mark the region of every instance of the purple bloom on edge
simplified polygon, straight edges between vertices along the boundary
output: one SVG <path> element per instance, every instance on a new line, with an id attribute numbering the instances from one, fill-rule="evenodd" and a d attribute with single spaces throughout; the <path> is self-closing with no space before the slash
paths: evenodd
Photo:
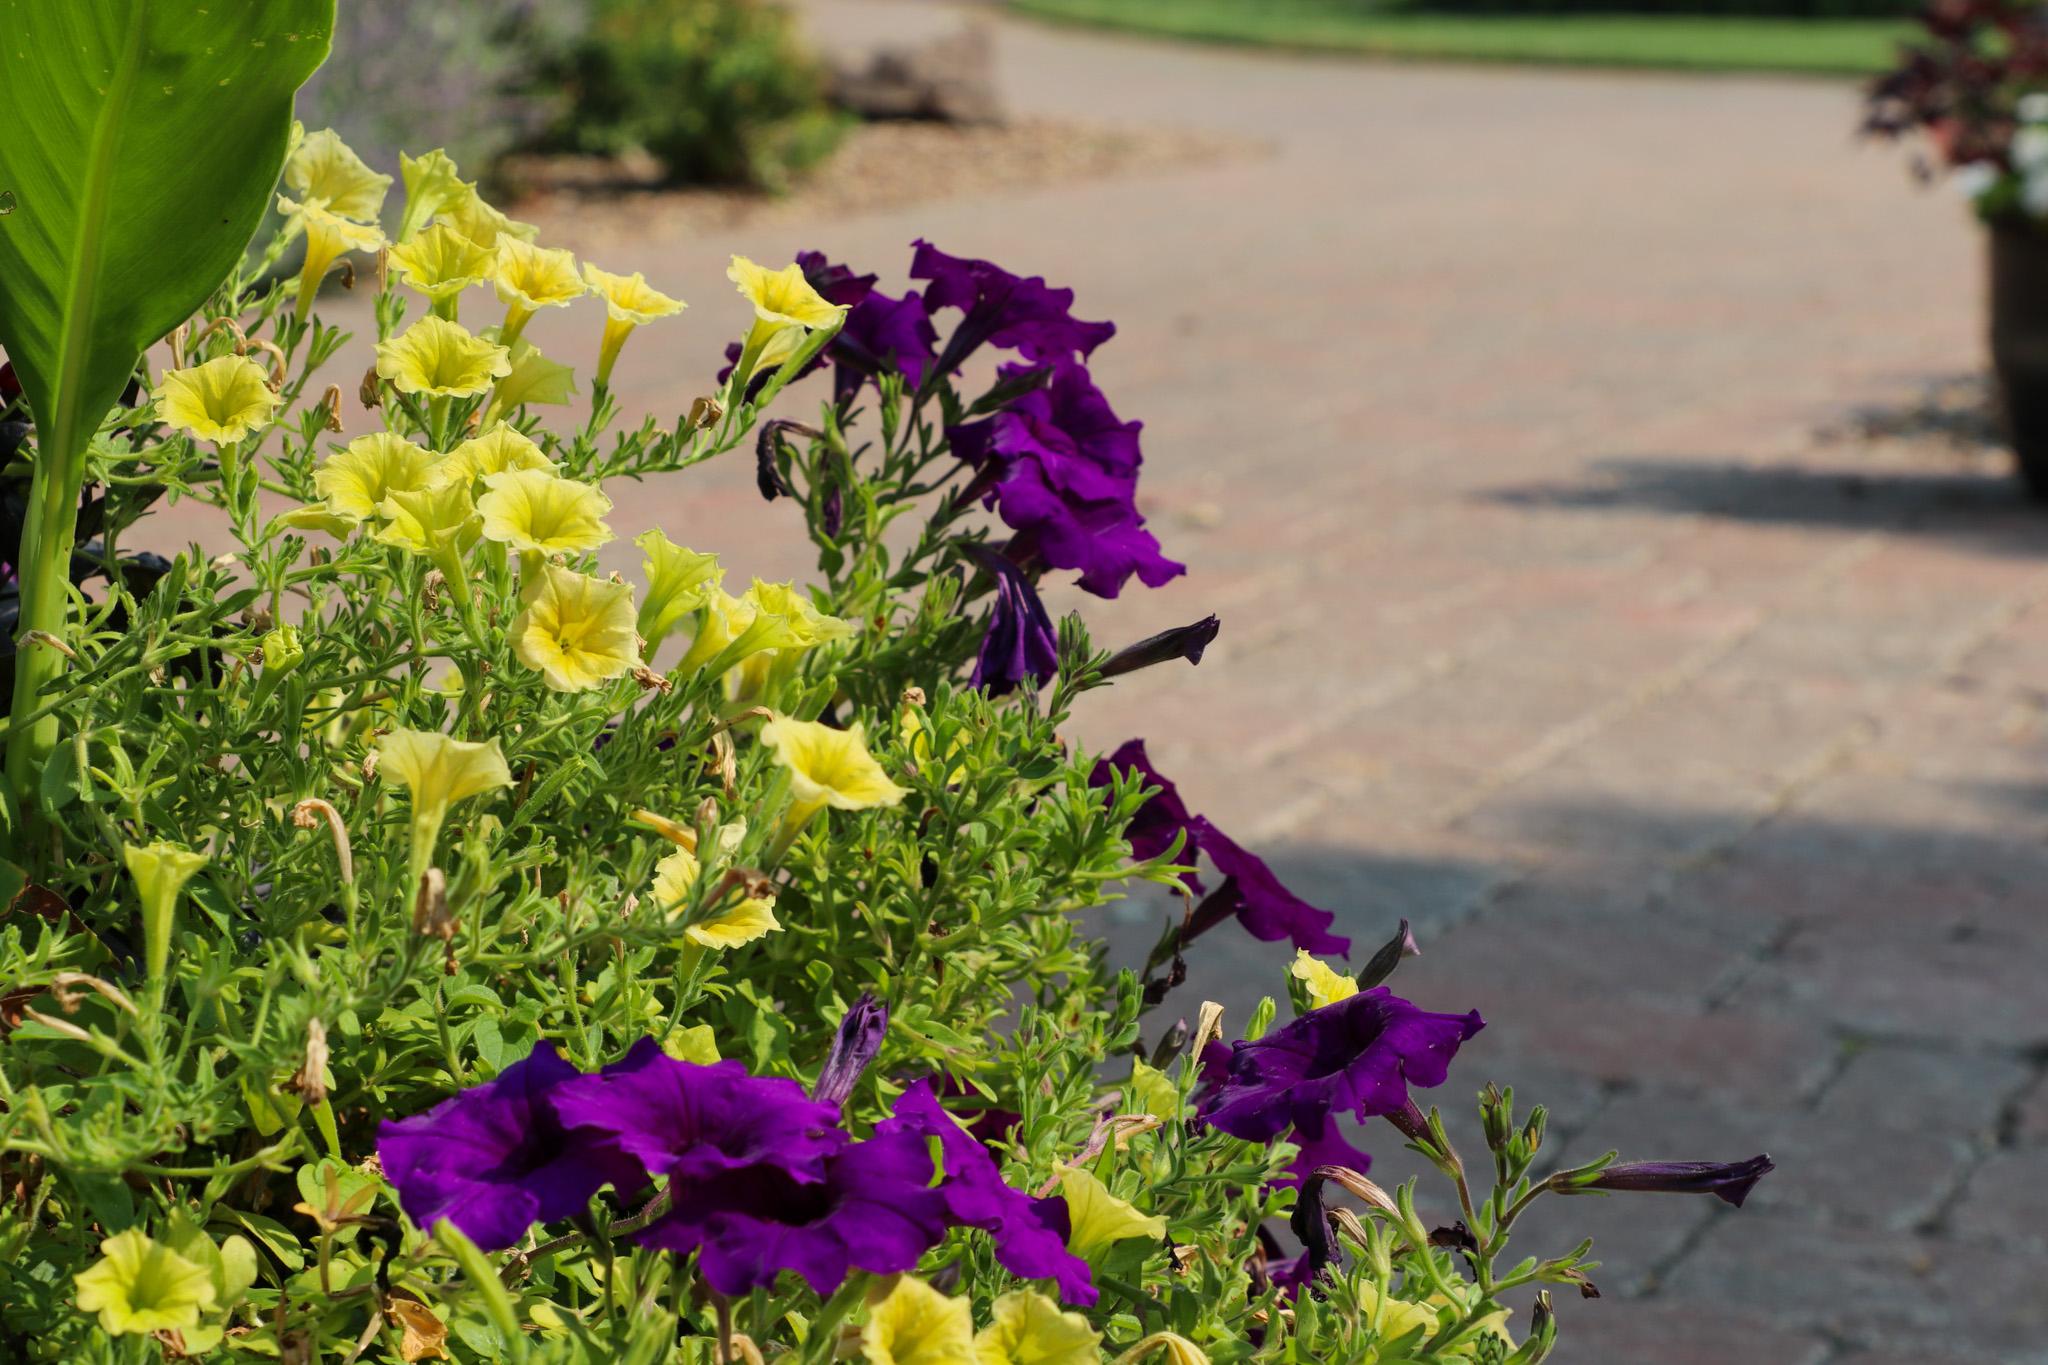
<path id="1" fill-rule="evenodd" d="M 1569 1194 L 1597 1191 L 1709 1194 L 1740 1208 L 1756 1184 L 1776 1167 L 1769 1155 L 1760 1155 L 1744 1161 L 1729 1163 L 1701 1162 L 1647 1162 L 1611 1164 L 1589 1179 L 1562 1181 L 1554 1185 L 1558 1192 Z"/>
<path id="2" fill-rule="evenodd" d="M 806 1183 L 771 1165 L 752 1166 L 709 1179 L 676 1183 L 672 1209 L 639 1234 L 638 1241 L 683 1255 L 697 1250 L 702 1277 L 716 1291 L 731 1296 L 772 1285 L 782 1270 L 796 1271 L 821 1295 L 829 1295 L 854 1267 L 880 1275 L 908 1271 L 945 1236 L 949 1220 L 945 1197 L 930 1187 L 934 1171 L 926 1139 L 910 1133 L 879 1134 L 864 1142 L 850 1143 L 823 1161 L 820 1180 Z"/>
<path id="3" fill-rule="evenodd" d="M 1341 1134 L 1337 1115 L 1327 1113 L 1297 1127 L 1287 1138 L 1300 1149 L 1288 1168 L 1288 1173 L 1272 1183 L 1283 1186 L 1300 1186 L 1319 1166 L 1342 1166 L 1365 1175 L 1370 1169 L 1372 1157 Z"/>
<path id="4" fill-rule="evenodd" d="M 1014 561 L 973 541 L 962 541 L 961 549 L 995 579 L 995 593 L 987 628 L 970 681 L 970 687 L 987 687 L 992 695 L 1003 695 L 1026 681 L 1034 682 L 1053 676 L 1058 666 L 1058 635 L 1032 582 Z"/>
<path id="5" fill-rule="evenodd" d="M 985 342 L 1017 350 L 1030 360 L 1041 361 L 1087 355 L 1116 332 L 1112 322 L 1086 322 L 1072 317 L 1073 290 L 1049 287 L 1043 277 L 1019 277 L 986 260 L 951 257 L 921 239 L 915 242 L 910 277 L 931 282 L 923 299 L 928 312 L 950 307 L 964 312 L 937 364 L 940 371 L 948 374 Z"/>
<path id="6" fill-rule="evenodd" d="M 998 1262 L 1022 1279 L 1053 1279 L 1067 1303 L 1089 1307 L 1099 1298 L 1087 1263 L 1066 1249 L 1071 1228 L 1067 1204 L 1063 1197 L 1034 1198 L 1006 1184 L 988 1150 L 941 1107 L 926 1080 L 913 1083 L 896 1102 L 893 1117 L 878 1126 L 877 1134 L 900 1134 L 939 1139 L 945 1170 L 940 1189 L 952 1222 L 990 1232 Z"/>
<path id="7" fill-rule="evenodd" d="M 851 396 L 864 381 L 892 368 L 904 375 L 907 390 L 914 392 L 922 383 L 936 350 L 937 334 L 930 321 L 925 301 L 914 291 L 898 299 L 874 290 L 852 305 L 841 330 L 826 350 L 835 365 L 834 392 L 839 400 Z"/>
<path id="8" fill-rule="evenodd" d="M 1194 864 L 1200 847 L 1194 817 L 1189 812 L 1174 784 L 1151 765 L 1143 739 L 1133 739 L 1120 746 L 1110 757 L 1099 762 L 1088 779 L 1092 787 L 1109 787 L 1115 770 L 1135 773 L 1145 786 L 1161 788 L 1141 805 L 1125 832 L 1135 859 L 1146 862 L 1164 855 L 1178 836 L 1186 835 L 1178 858 L 1185 863 Z M 1194 895 L 1203 895 L 1204 886 L 1197 872 L 1183 874 L 1182 881 Z"/>
<path id="9" fill-rule="evenodd" d="M 445 1217 L 485 1251 L 516 1245 L 534 1222 L 553 1222 L 584 1212 L 591 1196 L 608 1183 L 629 1194 L 648 1183 L 640 1165 L 618 1149 L 603 1134 L 565 1124 L 554 1106 L 566 1085 L 586 1079 L 545 1040 L 527 1058 L 507 1068 L 492 1081 L 457 1094 L 423 1114 L 380 1125 L 377 1152 L 407 1214 L 423 1228 Z"/>
<path id="10" fill-rule="evenodd" d="M 809 1100 L 795 1080 L 751 1076 L 737 1060 L 705 1065 L 672 1059 L 651 1039 L 641 1039 L 623 1059 L 595 1075 L 578 1077 L 561 1085 L 553 1099 L 564 1123 L 608 1136 L 616 1147 L 639 1162 L 651 1176 L 666 1174 L 679 1183 L 702 1179 L 719 1180 L 747 1168 L 771 1168 L 786 1180 L 815 1182 L 823 1178 L 824 1162 L 849 1140 L 837 1129 L 838 1107 Z"/>
<path id="11" fill-rule="evenodd" d="M 1226 880 L 1196 911 L 1186 936 L 1191 939 L 1212 924 L 1233 916 L 1254 937 L 1263 941 L 1289 940 L 1295 947 L 1317 954 L 1349 955 L 1350 938 L 1329 933 L 1335 913 L 1313 906 L 1283 886 L 1264 861 L 1238 845 L 1204 817 L 1196 816 L 1193 825 L 1199 845 Z"/>
<path id="12" fill-rule="evenodd" d="M 1428 1088 L 1441 1084 L 1460 1045 L 1485 1026 L 1477 1011 L 1461 1015 L 1427 1012 L 1379 987 L 1311 1011 L 1258 1040 L 1234 1042 L 1224 1075 L 1206 1083 L 1197 1098 L 1198 1115 L 1212 1126 L 1243 1139 L 1268 1143 L 1292 1125 L 1304 1133 L 1323 1134 L 1325 1121 L 1345 1111 L 1362 1120 L 1396 1112 L 1407 1106 L 1409 1084 Z"/>

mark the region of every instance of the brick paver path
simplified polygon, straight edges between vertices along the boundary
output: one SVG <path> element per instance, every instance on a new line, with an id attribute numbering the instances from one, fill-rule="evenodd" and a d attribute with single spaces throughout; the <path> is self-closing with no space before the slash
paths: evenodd
<path id="1" fill-rule="evenodd" d="M 1402 67 L 1255 55 L 1006 25 L 1000 49 L 1013 102 L 1027 112 L 1209 127 L 1270 139 L 1271 156 L 999 200 L 950 200 L 864 220 L 645 249 L 621 261 L 690 291 L 694 375 L 738 320 L 717 273 L 727 249 L 775 259 L 812 243 L 899 283 L 911 237 L 1049 274 L 1122 329 L 1097 369 L 1122 412 L 1146 419 L 1148 508 L 1190 574 L 1166 591 L 1079 603 L 1108 643 L 1217 611 L 1225 634 L 1199 671 L 1139 675 L 1093 709 L 1083 737 L 1103 747 L 1140 733 L 1195 807 L 1271 853 L 1281 872 L 1369 943 L 1409 916 L 1426 947 L 1398 984 L 1425 1003 L 1489 1016 L 1441 1097 L 1456 1106 L 1492 1077 L 1555 1106 L 1559 1155 L 1724 1158 L 1770 1150 L 1781 1167 L 1743 1212 L 1678 1197 L 1575 1201 L 1536 1222 L 1531 1251 L 1596 1236 L 1607 1299 L 1565 1303 L 1568 1364 L 1843 1365 L 2048 1360 L 2047 788 L 2041 728 L 2048 678 L 2048 528 L 2001 476 L 1937 463 L 1922 446 L 1817 443 L 1814 432 L 1851 409 L 1981 365 L 1979 243 L 1957 202 L 1909 187 L 1898 156 L 1853 142 L 1854 93 L 1840 84 Z M 758 502 L 738 465 L 621 509 L 723 551 L 738 570 L 802 568 L 795 520 Z M 1224 998 L 1235 1020 L 1280 983 L 1285 954 L 1218 932 L 1179 1003 Z M 636 338 L 628 398 L 671 413 L 697 389 Z M 1117 915 L 1120 946 L 1150 941 L 1160 907 Z"/>
<path id="2" fill-rule="evenodd" d="M 2048 932 L 2042 720 L 2048 680 L 2048 534 L 2003 478 L 1940 463 L 1921 446 L 1817 443 L 1814 432 L 1852 407 L 1980 366 L 1978 241 L 1958 203 L 1909 187 L 1897 156 L 1853 143 L 1854 93 L 1841 84 L 1385 66 L 1240 53 L 1005 25 L 999 49 L 1014 105 L 1033 113 L 1209 127 L 1270 140 L 1270 156 L 1000 199 L 954 199 L 876 217 L 683 242 L 608 243 L 608 267 L 643 269 L 696 306 L 627 347 L 624 401 L 671 415 L 699 391 L 740 311 L 719 274 L 729 249 L 772 261 L 813 245 L 900 283 L 912 237 L 1051 275 L 1122 329 L 1097 371 L 1122 412 L 1146 419 L 1148 508 L 1189 576 L 1163 592 L 1081 603 L 1105 643 L 1217 611 L 1226 629 L 1200 670 L 1141 674 L 1100 699 L 1081 738 L 1103 747 L 1140 732 L 1186 795 L 1369 944 L 1409 916 L 1426 949 L 1396 984 L 1434 1008 L 1480 1007 L 1490 1020 L 1439 1097 L 1457 1106 L 1491 1077 L 1554 1105 L 1558 1154 L 1731 1159 L 1768 1149 L 1781 1167 L 1742 1213 L 1677 1197 L 1575 1201 L 1538 1221 L 1531 1251 L 1598 1238 L 1605 1300 L 1565 1303 L 1568 1362 L 1844 1365 L 2048 1360 Z M 619 491 L 621 533 L 658 523 L 746 574 L 802 571 L 803 538 L 785 506 L 761 506 L 740 461 L 661 486 Z M 1176 1005 L 1279 994 L 1284 954 L 1217 932 Z M 534 328 L 549 351 L 589 351 L 591 320 L 544 318 Z M 1149 903 L 1113 916 L 1124 945 L 1150 939 L 1161 908 Z M 1384 1133 L 1382 1173 L 1404 1169 Z"/>

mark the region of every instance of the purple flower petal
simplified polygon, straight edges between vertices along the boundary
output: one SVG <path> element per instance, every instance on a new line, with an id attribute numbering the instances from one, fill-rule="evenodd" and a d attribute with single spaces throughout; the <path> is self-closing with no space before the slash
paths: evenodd
<path id="1" fill-rule="evenodd" d="M 1212 898 L 1197 910 L 1196 921 L 1210 922 L 1233 914 L 1252 936 L 1263 941 L 1289 940 L 1297 948 L 1316 954 L 1349 955 L 1350 938 L 1329 933 L 1335 912 L 1317 908 L 1285 888 L 1263 860 L 1239 846 L 1203 816 L 1194 818 L 1197 841 L 1226 880 Z"/>
<path id="2" fill-rule="evenodd" d="M 516 1244 L 534 1222 L 554 1222 L 583 1212 L 591 1196 L 608 1183 L 629 1193 L 648 1183 L 640 1165 L 600 1134 L 565 1124 L 554 1106 L 564 1086 L 586 1079 L 545 1040 L 527 1058 L 505 1069 L 496 1079 L 456 1095 L 423 1114 L 380 1125 L 377 1153 L 407 1215 L 424 1228 L 445 1217 L 483 1249 L 496 1250 Z"/>
<path id="3" fill-rule="evenodd" d="M 1021 1278 L 1054 1280 L 1068 1304 L 1091 1306 L 1098 1297 L 1087 1263 L 1068 1251 L 1069 1213 L 1063 1197 L 1033 1198 L 1006 1183 L 989 1151 L 941 1108 L 926 1080 L 913 1083 L 896 1102 L 892 1118 L 879 1125 L 876 1132 L 939 1139 L 946 1172 L 939 1188 L 953 1222 L 990 1232 L 998 1262 Z"/>
<path id="4" fill-rule="evenodd" d="M 1441 1084 L 1460 1045 L 1485 1026 L 1477 1011 L 1462 1015 L 1427 1012 L 1379 987 L 1311 1011 L 1257 1040 L 1234 1043 L 1225 1076 L 1205 1084 L 1196 1101 L 1199 1116 L 1222 1131 L 1251 1141 L 1270 1142 L 1292 1125 L 1304 1133 L 1321 1134 L 1329 1117 L 1348 1112 L 1361 1120 L 1394 1113 L 1407 1106 L 1409 1084 L 1428 1088 Z"/>
<path id="5" fill-rule="evenodd" d="M 996 589 L 988 623 L 969 686 L 989 688 L 991 695 L 1003 695 L 1026 681 L 1034 683 L 1053 676 L 1058 668 L 1058 635 L 1032 582 L 1014 561 L 974 542 L 962 541 L 962 549 L 994 578 Z"/>
<path id="6" fill-rule="evenodd" d="M 1042 277 L 1019 277 L 986 260 L 952 257 L 920 239 L 916 244 L 910 277 L 931 282 L 923 298 L 929 312 L 952 307 L 964 312 L 938 363 L 941 370 L 949 373 L 984 343 L 1017 350 L 1029 359 L 1043 361 L 1087 355 L 1116 332 L 1113 323 L 1080 321 L 1072 316 L 1073 290 L 1049 287 Z"/>
<path id="7" fill-rule="evenodd" d="M 1129 740 L 1109 757 L 1099 762 L 1089 777 L 1091 787 L 1109 787 L 1113 771 L 1136 772 L 1145 785 L 1161 788 L 1141 805 L 1125 832 L 1134 860 L 1147 861 L 1163 856 L 1179 836 L 1185 836 L 1178 860 L 1193 865 L 1200 848 L 1195 822 L 1174 784 L 1151 765 L 1143 739 Z M 1202 895 L 1205 888 L 1198 874 L 1191 870 L 1180 879 L 1194 895 Z"/>

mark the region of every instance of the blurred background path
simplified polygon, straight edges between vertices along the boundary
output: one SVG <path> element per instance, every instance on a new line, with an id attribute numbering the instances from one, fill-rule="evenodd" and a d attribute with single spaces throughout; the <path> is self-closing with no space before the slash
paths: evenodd
<path id="1" fill-rule="evenodd" d="M 1489 1078 L 1553 1105 L 1558 1154 L 1730 1159 L 1769 1149 L 1781 1167 L 1740 1215 L 1705 1200 L 1578 1201 L 1532 1227 L 1532 1252 L 1596 1235 L 1607 1302 L 1564 1304 L 1568 1362 L 1866 1365 L 2048 1360 L 2048 917 L 2048 745 L 2048 535 L 1978 431 L 1980 246 L 1960 202 L 1911 187 L 1893 150 L 1856 144 L 1852 86 L 1812 81 L 1409 67 L 1156 44 L 991 18 L 1003 92 L 1019 117 L 1126 125 L 1197 148 L 1100 177 L 953 193 L 904 163 L 911 203 L 684 231 L 658 214 L 528 204 L 552 240 L 690 298 L 691 312 L 636 336 L 620 369 L 624 406 L 672 420 L 709 381 L 743 314 L 721 277 L 730 250 L 770 263 L 814 247 L 901 288 L 913 237 L 1076 287 L 1080 314 L 1119 323 L 1095 370 L 1121 414 L 1146 421 L 1146 510 L 1187 578 L 1110 604 L 1060 591 L 1108 645 L 1216 611 L 1224 633 L 1198 671 L 1149 671 L 1100 696 L 1076 738 L 1101 749 L 1140 733 L 1191 804 L 1259 851 L 1368 950 L 1407 916 L 1425 947 L 1394 984 L 1433 1009 L 1481 1008 L 1490 1021 L 1437 1098 L 1460 1111 Z M 795 516 L 760 502 L 738 457 L 679 481 L 617 490 L 619 542 L 655 523 L 745 575 L 801 575 L 809 565 Z M 1260 994 L 1281 994 L 1286 953 L 1223 929 L 1209 938 L 1167 1013 L 1223 998 L 1235 1028 Z M 933 10 L 875 0 L 815 0 L 820 32 L 929 22 Z M 582 307 L 533 326 L 549 354 L 588 357 L 598 322 Z M 1170 907 L 1145 900 L 1111 914 L 1121 953 L 1141 953 Z M 1379 1133 L 1385 1176 L 1405 1168 Z"/>

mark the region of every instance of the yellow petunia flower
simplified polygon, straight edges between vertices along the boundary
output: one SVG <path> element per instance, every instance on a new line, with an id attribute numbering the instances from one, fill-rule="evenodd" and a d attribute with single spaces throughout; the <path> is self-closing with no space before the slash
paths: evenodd
<path id="1" fill-rule="evenodd" d="M 1116 1365 L 1212 1365 L 1209 1356 L 1190 1340 L 1171 1331 L 1160 1331 L 1145 1337 L 1116 1358 Z"/>
<path id="2" fill-rule="evenodd" d="M 1423 1330 L 1425 1344 L 1437 1332 L 1440 1320 L 1439 1310 L 1450 1303 L 1440 1294 L 1434 1294 L 1425 1304 L 1387 1297 L 1380 1321 L 1380 1335 L 1383 1340 L 1396 1340 L 1418 1328 Z M 1505 1328 L 1512 1310 L 1502 1309 L 1481 1320 L 1477 1325 L 1481 1332 L 1497 1337 L 1512 1352 L 1515 1344 Z M 1362 1280 L 1356 1287 L 1358 1313 L 1369 1321 L 1378 1309 L 1381 1296 L 1377 1287 Z M 1480 1338 L 1476 1335 L 1442 1351 L 1441 1357 L 1448 1361 L 1471 1361 L 1479 1349 Z"/>
<path id="3" fill-rule="evenodd" d="M 508 346 L 518 338 L 529 320 L 539 308 L 566 306 L 587 291 L 569 250 L 542 248 L 514 237 L 501 238 L 493 256 L 491 275 L 498 298 L 507 305 L 507 314 L 499 333 L 500 341 Z"/>
<path id="4" fill-rule="evenodd" d="M 837 325 L 847 309 L 827 301 L 809 284 L 800 265 L 793 264 L 773 272 L 742 256 L 734 255 L 726 273 L 739 292 L 754 306 L 755 318 L 742 351 L 753 363 L 741 362 L 749 374 L 778 365 L 795 352 L 808 330 Z"/>
<path id="5" fill-rule="evenodd" d="M 777 716 L 763 724 L 759 737 L 772 750 L 775 761 L 790 773 L 792 805 L 784 815 L 781 842 L 783 848 L 820 809 L 830 808 L 852 811 L 898 805 L 908 792 L 890 779 L 869 752 L 861 723 L 841 731 L 820 723 Z"/>
<path id="6" fill-rule="evenodd" d="M 411 799 L 411 845 L 414 882 L 432 863 L 433 852 L 449 808 L 458 801 L 511 785 L 511 775 L 496 738 L 483 742 L 458 741 L 440 732 L 399 728 L 382 737 L 377 746 L 380 771 L 407 789 Z"/>
<path id="7" fill-rule="evenodd" d="M 1306 949 L 1300 949 L 1289 971 L 1292 977 L 1305 983 L 1311 1007 L 1319 1009 L 1327 1005 L 1357 995 L 1359 988 L 1356 978 L 1338 973 L 1327 964 L 1311 955 Z"/>
<path id="8" fill-rule="evenodd" d="M 911 1276 L 903 1276 L 887 1296 L 873 1306 L 860 1336 L 863 1359 L 870 1365 L 975 1365 L 975 1347 L 970 1303 L 964 1298 L 950 1298 Z"/>
<path id="9" fill-rule="evenodd" d="M 177 907 L 186 885 L 208 862 L 207 855 L 162 841 L 143 846 L 123 845 L 123 861 L 136 885 L 142 908 L 146 964 L 150 980 L 160 978 L 167 969 L 170 945 L 175 931 Z"/>
<path id="10" fill-rule="evenodd" d="M 354 222 L 316 203 L 299 203 L 281 196 L 277 205 L 305 234 L 306 242 L 303 262 L 298 281 L 296 316 L 302 322 L 307 318 L 322 281 L 337 259 L 351 251 L 375 251 L 386 245 L 384 234 L 377 226 Z"/>
<path id="11" fill-rule="evenodd" d="M 531 342 L 521 338 L 511 344 L 512 370 L 499 382 L 483 419 L 488 423 L 523 405 L 568 405 L 575 394 L 572 368 L 547 359 Z"/>
<path id="12" fill-rule="evenodd" d="M 759 613 L 754 603 L 715 588 L 708 591 L 701 623 L 690 648 L 677 666 L 676 672 L 689 673 L 699 670 L 737 641 L 744 640 L 745 644 L 733 663 L 741 662 L 755 653 L 794 644 L 796 635 L 784 617 Z"/>
<path id="13" fill-rule="evenodd" d="M 1176 1086 L 1166 1073 L 1149 1065 L 1141 1058 L 1134 1058 L 1132 1076 L 1124 1091 L 1123 1105 L 1126 1112 L 1149 1114 L 1165 1121 L 1179 1117 L 1181 1109 L 1180 1097 Z"/>
<path id="14" fill-rule="evenodd" d="M 542 673 L 548 688 L 563 692 L 585 691 L 642 664 L 634 628 L 635 615 L 630 588 L 544 563 L 539 576 L 527 591 L 525 608 L 511 625 L 515 654 L 522 662 Z"/>
<path id="15" fill-rule="evenodd" d="M 601 342 L 596 381 L 599 385 L 607 385 L 615 361 L 626 339 L 637 327 L 682 311 L 688 305 L 651 288 L 640 271 L 626 277 L 605 271 L 585 261 L 582 270 L 589 289 L 604 298 L 607 309 L 607 321 Z"/>
<path id="16" fill-rule="evenodd" d="M 857 629 L 851 622 L 819 612 L 807 592 L 796 589 L 792 583 L 769 583 L 756 578 L 742 598 L 758 612 L 783 617 L 788 623 L 793 640 L 790 645 L 778 647 L 805 649 L 824 643 L 850 637 Z"/>
<path id="17" fill-rule="evenodd" d="M 1133 1205 L 1111 1194 L 1098 1178 L 1083 1167 L 1061 1167 L 1057 1176 L 1067 1204 L 1070 1221 L 1069 1250 L 1083 1259 L 1093 1260 L 1118 1241 L 1134 1238 L 1162 1239 L 1166 1234 L 1167 1222 L 1162 1216 L 1141 1214 Z"/>
<path id="18" fill-rule="evenodd" d="M 330 127 L 306 134 L 286 161 L 282 178 L 304 204 L 315 204 L 338 216 L 366 223 L 376 223 L 393 177 L 373 170 Z"/>
<path id="19" fill-rule="evenodd" d="M 435 463 L 426 479 L 429 488 L 458 483 L 476 494 L 488 476 L 512 470 L 532 470 L 553 473 L 558 467 L 533 440 L 515 428 L 501 422 L 481 435 L 462 442 Z"/>
<path id="20" fill-rule="evenodd" d="M 460 601 L 468 600 L 468 571 L 462 555 L 478 540 L 480 523 L 467 481 L 455 481 L 412 490 L 391 491 L 382 508 L 389 522 L 373 534 L 376 539 L 430 559 L 443 575 Z"/>
<path id="21" fill-rule="evenodd" d="M 437 215 L 439 220 L 480 246 L 493 251 L 504 237 L 530 241 L 538 235 L 538 226 L 511 219 L 483 199 L 473 185 L 465 182 L 449 198 Z"/>
<path id="22" fill-rule="evenodd" d="M 455 164 L 442 149 L 435 149 L 417 158 L 400 153 L 401 176 L 406 190 L 406 201 L 398 235 L 399 242 L 408 241 L 436 215 L 466 193 L 474 191 L 473 183 L 460 180 Z"/>
<path id="23" fill-rule="evenodd" d="M 749 897 L 725 904 L 708 917 L 686 927 L 685 938 L 701 947 L 723 949 L 741 946 L 782 928 L 774 913 L 774 899 Z M 658 902 L 672 918 L 688 900 L 701 874 L 701 864 L 695 853 L 679 847 L 656 863 L 653 894 Z"/>
<path id="24" fill-rule="evenodd" d="M 314 483 L 330 514 L 358 521 L 381 515 L 382 504 L 394 492 L 415 490 L 425 486 L 436 458 L 432 453 L 392 432 L 376 432 L 350 442 L 342 451 L 330 456 L 315 473 Z"/>
<path id="25" fill-rule="evenodd" d="M 184 369 L 166 370 L 160 378 L 156 408 L 159 419 L 198 438 L 224 445 L 241 441 L 252 432 L 268 425 L 282 400 L 270 387 L 268 371 L 247 356 L 227 355 Z"/>
<path id="26" fill-rule="evenodd" d="M 444 397 L 460 397 L 482 394 L 512 369 L 507 349 L 471 333 L 457 324 L 431 315 L 420 320 L 396 338 L 377 344 L 376 372 L 404 393 Z"/>
<path id="27" fill-rule="evenodd" d="M 161 1331 L 182 1331 L 196 1327 L 202 1314 L 214 1306 L 218 1295 L 210 1272 L 136 1229 L 129 1229 L 101 1242 L 101 1259 L 74 1278 L 79 1310 L 98 1314 L 100 1327 L 110 1335 L 146 1335 Z"/>
<path id="28" fill-rule="evenodd" d="M 463 291 L 489 279 L 494 255 L 443 224 L 436 224 L 390 250 L 389 259 L 406 285 L 429 298 L 438 314 Z"/>
<path id="29" fill-rule="evenodd" d="M 700 553 L 672 543 L 662 531 L 654 528 L 635 538 L 634 542 L 642 551 L 647 588 L 642 600 L 637 628 L 650 655 L 683 618 L 705 606 L 722 581 L 723 571 L 715 554 Z"/>
<path id="30" fill-rule="evenodd" d="M 1062 1311 L 1056 1302 L 1039 1292 L 1020 1289 L 1000 1296 L 992 1305 L 992 1323 L 975 1336 L 976 1365 L 1101 1365 L 1100 1336 L 1080 1313 Z"/>
<path id="31" fill-rule="evenodd" d="M 485 476 L 486 493 L 477 502 L 484 519 L 483 535 L 527 553 L 575 553 L 595 549 L 614 537 L 602 518 L 614 505 L 600 488 L 542 470 L 518 468 Z"/>

